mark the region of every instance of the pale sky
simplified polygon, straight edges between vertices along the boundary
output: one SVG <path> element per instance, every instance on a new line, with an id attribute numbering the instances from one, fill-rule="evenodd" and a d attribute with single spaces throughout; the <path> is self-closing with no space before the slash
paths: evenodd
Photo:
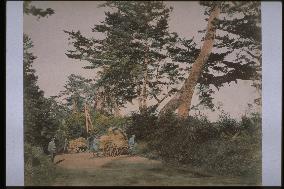
<path id="1" fill-rule="evenodd" d="M 36 1 L 31 3 L 40 8 L 50 8 L 54 9 L 55 13 L 47 18 L 42 18 L 37 21 L 37 17 L 24 15 L 24 32 L 29 35 L 34 43 L 33 53 L 38 57 L 34 62 L 34 67 L 38 76 L 38 82 L 39 86 L 45 93 L 46 97 L 56 95 L 62 90 L 67 78 L 71 74 L 79 74 L 89 78 L 94 77 L 94 71 L 81 68 L 89 63 L 84 64 L 80 61 L 68 58 L 65 54 L 67 49 L 72 49 L 68 44 L 67 35 L 62 30 L 75 31 L 80 30 L 83 35 L 92 36 L 91 28 L 105 19 L 104 8 L 97 8 L 97 5 L 102 2 L 94 1 Z M 201 41 L 202 35 L 197 33 L 197 31 L 205 29 L 207 23 L 204 20 L 203 8 L 197 2 L 189 1 L 170 1 L 165 3 L 174 8 L 170 18 L 169 25 L 170 30 L 177 32 L 181 37 L 191 38 L 194 36 L 195 41 L 198 45 L 202 45 Z M 250 86 L 250 83 L 246 81 L 241 81 L 236 84 L 232 83 L 216 92 L 214 102 L 222 102 L 224 111 L 229 113 L 234 118 L 238 118 L 245 113 L 247 107 L 247 103 L 253 103 L 253 99 L 258 96 L 254 88 Z M 203 111 L 211 120 L 215 120 L 218 116 L 218 112 Z M 133 110 L 137 110 L 137 106 L 133 105 L 128 105 L 126 109 L 122 110 L 123 113 L 128 113 Z M 193 104 L 197 103 L 197 95 L 193 100 Z"/>

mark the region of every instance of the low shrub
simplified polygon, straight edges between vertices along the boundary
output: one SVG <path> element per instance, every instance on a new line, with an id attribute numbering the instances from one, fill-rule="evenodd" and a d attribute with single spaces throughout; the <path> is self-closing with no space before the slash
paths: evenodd
<path id="1" fill-rule="evenodd" d="M 63 125 L 60 125 L 59 129 L 57 130 L 55 134 L 55 137 L 56 141 L 55 139 L 56 149 L 56 153 L 62 153 L 64 150 L 65 144 L 65 140 L 68 138 L 67 133 L 67 129 L 63 127 L 67 127 Z"/>
<path id="2" fill-rule="evenodd" d="M 50 157 L 44 153 L 42 149 L 39 147 L 33 146 L 29 143 L 25 143 L 24 148 L 24 167 L 25 185 L 50 185 L 55 177 L 55 171 L 54 173 L 55 168 L 54 164 L 51 161 Z"/>
<path id="3" fill-rule="evenodd" d="M 185 119 L 178 118 L 175 114 L 168 114 L 159 118 L 152 114 L 146 114 L 142 115 L 136 114 L 132 114 L 132 124 L 127 131 L 137 135 L 137 143 L 147 143 L 147 151 L 144 147 L 140 152 L 147 154 L 155 154 L 153 158 L 159 158 L 167 162 L 175 162 L 179 164 L 186 164 L 206 169 L 210 172 L 214 172 L 222 175 L 226 175 L 259 177 L 261 174 L 261 118 L 258 114 L 251 117 L 245 116 L 239 122 L 231 118 L 227 115 L 222 115 L 218 121 L 214 123 L 210 122 L 206 117 L 199 118 L 195 117 L 189 117 Z"/>
<path id="4" fill-rule="evenodd" d="M 157 120 L 157 116 L 153 113 L 149 111 L 146 112 L 142 114 L 136 113 L 132 113 L 131 118 L 130 124 L 128 126 L 126 130 L 127 135 L 130 136 L 134 134 L 137 141 L 147 141 L 151 138 L 153 133 L 155 133 L 157 126 L 156 128 Z"/>

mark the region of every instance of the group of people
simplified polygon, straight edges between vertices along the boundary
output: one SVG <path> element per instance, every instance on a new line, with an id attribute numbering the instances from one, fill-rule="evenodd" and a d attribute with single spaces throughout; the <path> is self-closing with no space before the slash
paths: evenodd
<path id="1" fill-rule="evenodd" d="M 99 141 L 97 136 L 94 136 L 92 140 L 88 140 L 88 146 L 89 150 L 93 153 L 93 156 L 98 156 L 99 154 Z M 55 138 L 54 136 L 49 143 L 48 146 L 48 151 L 50 155 L 52 162 L 54 162 L 54 158 L 56 153 L 56 149 Z M 135 135 L 132 135 L 128 141 L 129 149 L 129 150 L 132 155 L 135 145 Z M 63 151 L 65 152 L 67 151 L 68 141 L 66 138 L 64 143 L 64 147 Z"/>

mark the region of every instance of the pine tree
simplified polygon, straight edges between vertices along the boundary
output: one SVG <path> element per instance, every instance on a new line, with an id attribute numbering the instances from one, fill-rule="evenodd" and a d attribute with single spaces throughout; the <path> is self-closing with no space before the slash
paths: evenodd
<path id="1" fill-rule="evenodd" d="M 57 127 L 59 123 L 60 112 L 58 112 L 58 107 L 54 105 L 55 101 L 52 99 L 48 99 L 44 97 L 44 92 L 39 88 L 37 84 L 38 78 L 35 74 L 35 71 L 32 66 L 33 62 L 36 58 L 30 50 L 33 46 L 31 39 L 26 35 L 24 35 L 24 133 L 25 133 L 24 137 L 25 141 L 36 146 L 40 146 L 45 147 L 45 146 L 50 138 L 54 134 Z"/>
<path id="2" fill-rule="evenodd" d="M 38 79 L 36 72 L 33 67 L 33 63 L 36 58 L 31 51 L 33 44 L 32 40 L 27 34 L 23 34 L 23 60 L 24 76 L 23 80 L 24 84 L 24 134 L 24 141 L 33 145 L 34 146 L 39 146 L 45 149 L 49 139 L 54 135 L 56 129 L 59 123 L 60 116 L 62 116 L 61 112 L 59 112 L 60 108 L 55 102 L 52 98 L 48 99 L 44 97 L 44 93 L 39 87 L 37 83 Z M 36 16 L 40 17 L 44 17 L 48 15 L 51 15 L 55 12 L 51 9 L 42 10 L 31 5 L 29 0 L 29 2 L 24 2 L 24 14 Z"/>
<path id="3" fill-rule="evenodd" d="M 106 17 L 102 24 L 97 25 L 91 30 L 95 33 L 102 33 L 105 37 L 102 39 L 97 39 L 84 37 L 80 32 L 68 31 L 64 31 L 68 34 L 75 50 L 68 50 L 67 56 L 70 58 L 85 60 L 92 64 L 84 68 L 91 69 L 100 68 L 100 78 L 97 82 L 99 85 L 104 86 L 104 90 L 114 98 L 118 105 L 122 105 L 129 101 L 132 102 L 133 99 L 137 99 L 140 111 L 149 107 L 147 101 L 154 98 L 157 102 L 155 108 L 164 100 L 176 92 L 176 84 L 183 80 L 183 70 L 177 61 L 178 53 L 182 52 L 182 48 L 177 48 L 176 45 L 182 43 L 176 33 L 170 33 L 168 27 L 168 21 L 172 8 L 167 8 L 163 2 L 155 1 L 109 1 L 101 6 L 104 7 L 112 8 L 112 12 L 105 12 Z M 187 45 L 192 49 L 189 39 Z M 167 92 L 162 90 L 167 88 Z"/>
<path id="4" fill-rule="evenodd" d="M 34 6 L 32 5 L 31 4 L 32 1 L 24 1 L 23 4 L 23 8 L 24 14 L 29 15 L 37 16 L 38 20 L 39 19 L 43 17 L 47 17 L 53 14 L 54 14 L 54 10 L 50 8 L 45 9 L 45 10 Z"/>
<path id="5" fill-rule="evenodd" d="M 73 111 L 77 112 L 79 111 L 83 111 L 84 105 L 84 103 L 93 104 L 94 102 L 95 90 L 95 86 L 91 79 L 87 79 L 82 76 L 73 74 L 72 74 L 68 76 L 68 80 L 64 86 L 65 89 L 63 91 L 62 90 L 58 96 L 56 96 L 57 99 L 62 97 L 66 102 L 64 105 L 68 107 L 72 107 Z"/>
<path id="6" fill-rule="evenodd" d="M 194 62 L 189 75 L 180 91 L 165 105 L 161 111 L 162 114 L 168 111 L 175 111 L 177 108 L 179 116 L 184 117 L 188 116 L 191 104 L 192 96 L 196 86 L 200 87 L 199 88 L 201 99 L 207 104 L 212 104 L 212 98 L 211 96 L 214 92 L 210 86 L 214 86 L 218 89 L 226 83 L 237 82 L 237 80 L 249 80 L 260 81 L 260 61 L 261 57 L 260 50 L 261 46 L 260 39 L 260 2 L 209 2 L 205 1 L 200 3 L 208 8 L 204 14 L 209 15 L 207 29 L 202 32 L 206 32 L 202 47 L 199 54 Z M 213 47 L 218 50 L 224 48 L 217 53 L 211 53 Z M 235 59 L 227 58 L 232 55 L 238 57 Z M 261 85 L 257 84 L 255 86 L 259 87 Z M 218 35 L 218 30 L 221 31 Z"/>

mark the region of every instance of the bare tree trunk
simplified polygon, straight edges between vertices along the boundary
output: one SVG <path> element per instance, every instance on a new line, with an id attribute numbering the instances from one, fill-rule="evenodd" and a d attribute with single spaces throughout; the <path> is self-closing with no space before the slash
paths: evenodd
<path id="1" fill-rule="evenodd" d="M 188 78 L 186 79 L 181 91 L 181 94 L 179 99 L 178 114 L 181 117 L 186 117 L 188 116 L 194 90 L 198 80 L 202 72 L 203 66 L 207 61 L 209 56 L 211 53 L 213 46 L 216 33 L 216 29 L 213 24 L 212 22 L 219 16 L 220 12 L 220 8 L 217 6 L 215 6 L 212 11 L 209 18 L 208 22 L 207 31 L 204 43 L 201 49 L 201 51 L 199 55 L 193 64 Z"/>
<path id="2" fill-rule="evenodd" d="M 148 95 L 147 92 L 148 76 L 148 54 L 147 56 L 148 50 L 148 46 L 146 46 L 146 53 L 144 61 L 143 79 L 142 89 L 141 100 L 141 109 L 144 110 L 147 108 L 147 99 Z"/>
<path id="3" fill-rule="evenodd" d="M 211 13 L 208 20 L 207 30 L 204 42 L 199 55 L 193 64 L 188 77 L 180 90 L 162 109 L 160 113 L 161 114 L 162 114 L 169 111 L 174 111 L 178 108 L 178 116 L 183 117 L 187 117 L 189 113 L 191 102 L 195 87 L 200 76 L 202 72 L 203 66 L 206 62 L 212 50 L 216 33 L 216 29 L 213 24 L 212 22 L 216 19 L 217 19 L 220 13 L 220 9 L 219 6 L 215 6 L 211 12 Z"/>
<path id="4" fill-rule="evenodd" d="M 142 107 L 143 109 L 147 108 L 147 90 L 148 76 L 147 63 L 144 64 L 146 64 L 145 66 L 144 75 L 142 89 L 142 97 L 141 95 L 142 99 Z"/>
<path id="5" fill-rule="evenodd" d="M 95 111 L 102 112 L 103 110 L 103 93 L 104 89 L 101 85 L 98 89 L 98 90 L 95 97 L 95 103 L 94 105 Z"/>
<path id="6" fill-rule="evenodd" d="M 141 112 L 143 108 L 142 106 L 142 102 L 141 87 L 139 83 L 137 85 L 137 90 L 138 96 L 137 101 L 138 99 L 138 105 L 140 112 Z"/>
<path id="7" fill-rule="evenodd" d="M 115 99 L 113 95 L 112 94 L 111 98 L 113 105 L 112 111 L 115 117 L 120 117 L 121 116 L 120 111 L 119 105 L 118 104 Z"/>
<path id="8" fill-rule="evenodd" d="M 177 92 L 165 106 L 160 110 L 159 115 L 159 116 L 162 115 L 166 114 L 167 112 L 171 112 L 175 111 L 178 107 L 179 100 L 180 94 L 180 92 Z"/>
<path id="9" fill-rule="evenodd" d="M 85 115 L 85 119 L 86 129 L 87 135 L 89 132 L 89 124 L 87 114 L 88 114 L 87 109 L 87 105 L 85 102 L 84 107 L 85 112 L 84 110 Z"/>
<path id="10" fill-rule="evenodd" d="M 114 116 L 116 117 L 120 117 L 121 115 L 119 106 L 118 106 L 116 102 L 114 105 Z"/>
<path id="11" fill-rule="evenodd" d="M 85 112 L 85 118 L 86 130 L 87 136 L 89 132 L 90 131 L 94 128 L 93 127 L 92 120 L 91 119 L 89 107 L 87 103 L 85 102 L 84 106 Z"/>
<path id="12" fill-rule="evenodd" d="M 75 99 L 72 99 L 73 103 L 73 108 L 72 106 L 73 114 L 74 114 L 78 112 L 78 110 L 77 103 Z"/>

